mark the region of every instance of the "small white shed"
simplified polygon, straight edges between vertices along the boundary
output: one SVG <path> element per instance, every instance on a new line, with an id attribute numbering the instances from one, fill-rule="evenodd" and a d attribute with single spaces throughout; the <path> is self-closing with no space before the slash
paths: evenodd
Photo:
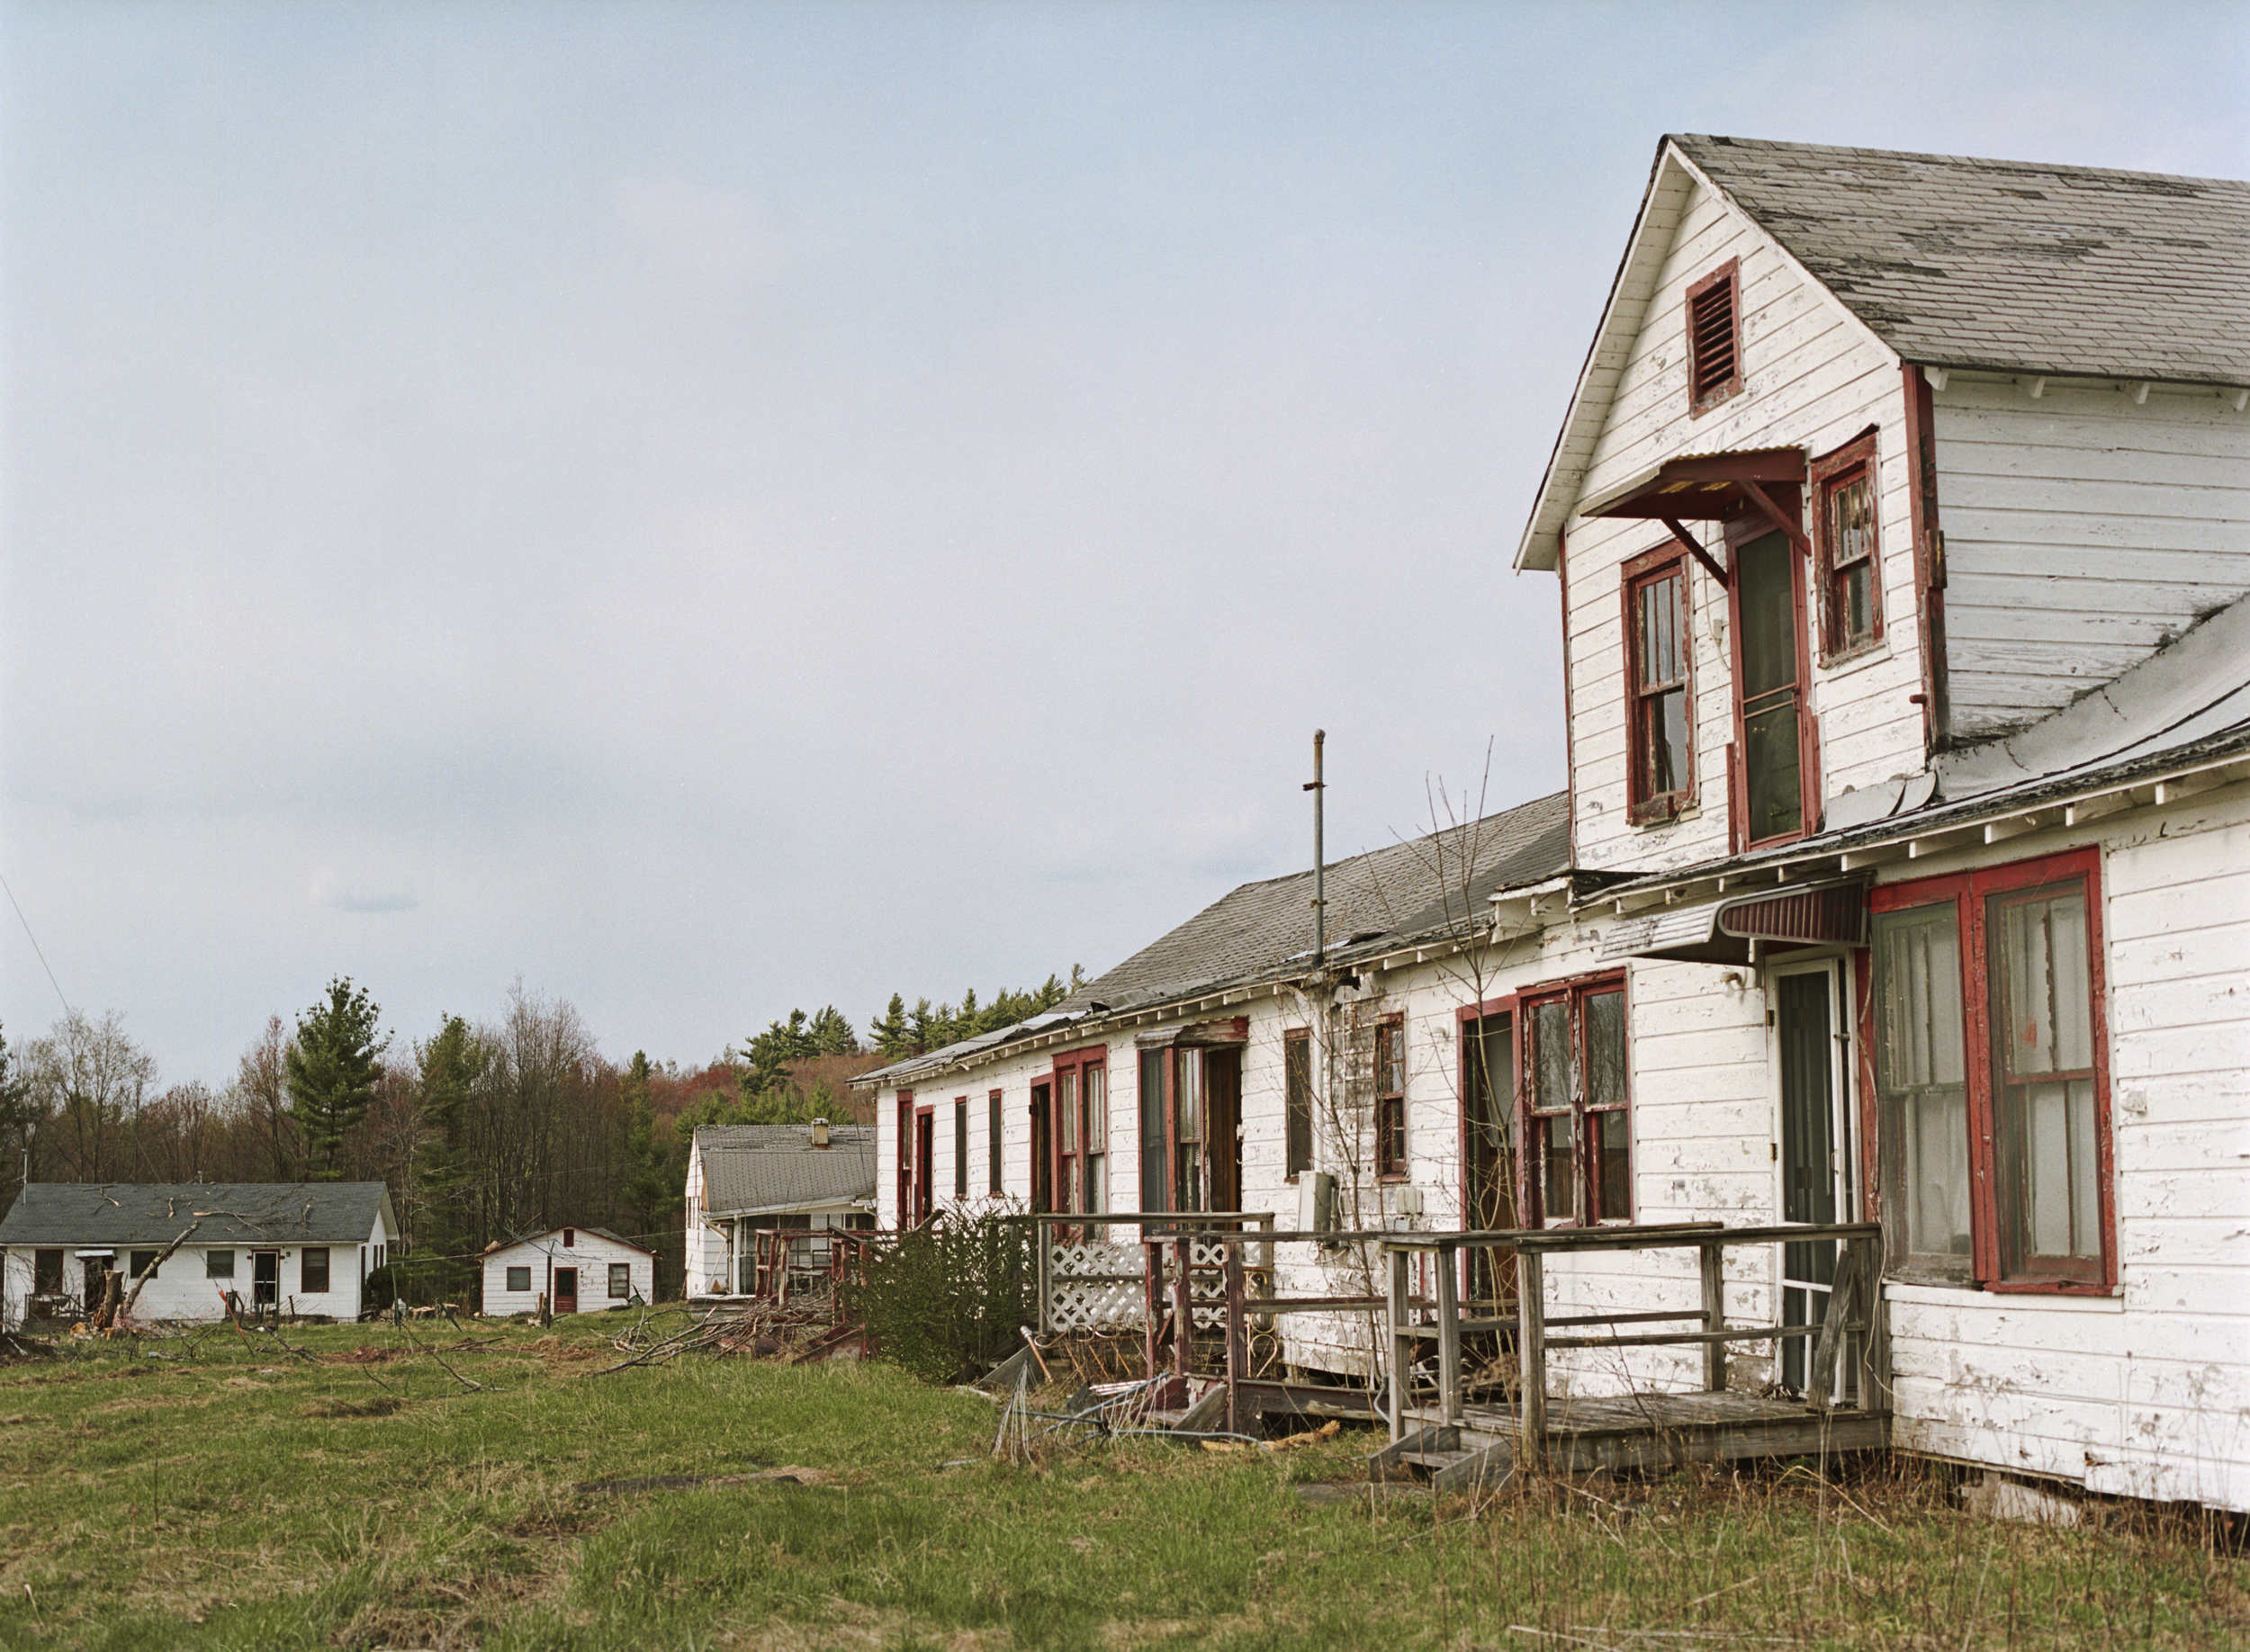
<path id="1" fill-rule="evenodd" d="M 482 1259 L 482 1308 L 488 1315 L 536 1313 L 543 1295 L 557 1315 L 588 1312 L 654 1299 L 654 1253 L 606 1229 L 564 1226 L 489 1246 Z"/>

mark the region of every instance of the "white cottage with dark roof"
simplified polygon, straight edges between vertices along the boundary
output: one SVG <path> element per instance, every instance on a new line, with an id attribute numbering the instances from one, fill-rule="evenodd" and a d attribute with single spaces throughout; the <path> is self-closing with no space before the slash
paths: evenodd
<path id="1" fill-rule="evenodd" d="M 1498 819 L 1500 834 L 1552 830 L 1536 854 L 1459 842 L 1425 893 L 1477 892 L 1482 921 L 1330 918 L 1336 952 L 1316 967 L 1306 875 L 1240 891 L 1039 1020 L 864 1076 L 878 1099 L 885 1226 L 1002 1195 L 1048 1210 L 1294 1209 L 1304 1174 L 1335 1177 L 1354 1228 L 1538 1234 L 1544 1313 L 1608 1328 L 1557 1341 L 1544 1369 L 1555 1405 L 1663 1389 L 1850 1405 L 1855 1438 L 2117 1494 L 2250 1507 L 2250 186 L 2237 182 L 1699 137 L 1666 138 L 1516 557 L 1519 570 L 1554 574 L 1563 625 L 1568 791 Z M 1616 1248 L 1685 1224 L 1858 1223 L 1880 1253 L 1872 1331 L 1841 1387 L 1807 1374 L 1807 1339 L 1732 1329 L 1817 1327 L 1842 1279 L 1836 1243 L 1742 1243 L 1704 1268 L 1705 1342 L 1662 1345 L 1697 1284 L 1694 1253 Z M 1276 1324 L 1289 1364 L 1390 1383 L 1388 1337 L 1306 1314 Z M 1445 1422 L 1398 1459 L 1444 1473 L 1504 1453 L 1526 1410 L 1461 1408 L 1461 1370 Z M 1466 1251 L 1451 1287 L 1462 1345 L 1521 1320 L 1517 1274 Z"/>
<path id="2" fill-rule="evenodd" d="M 107 1274 L 122 1270 L 125 1292 L 141 1284 L 134 1316 L 150 1320 L 216 1319 L 236 1309 L 354 1319 L 363 1311 L 365 1276 L 384 1263 L 399 1239 L 399 1225 L 383 1182 L 285 1184 L 211 1184 L 34 1183 L 23 1189 L 0 1224 L 0 1317 L 21 1325 L 28 1311 L 47 1317 L 74 1317 L 99 1307 Z"/>
<path id="3" fill-rule="evenodd" d="M 809 1125 L 706 1126 L 694 1130 L 686 1171 L 685 1249 L 687 1291 L 690 1297 L 750 1294 L 760 1289 L 758 1233 L 791 1230 L 805 1236 L 788 1240 L 782 1265 L 803 1272 L 826 1266 L 828 1231 L 873 1227 L 876 1188 L 875 1132 L 869 1127 L 816 1121 Z"/>

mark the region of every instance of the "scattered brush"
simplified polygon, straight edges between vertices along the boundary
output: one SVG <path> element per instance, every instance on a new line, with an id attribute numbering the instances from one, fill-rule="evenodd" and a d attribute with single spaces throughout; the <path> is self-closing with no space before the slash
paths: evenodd
<path id="1" fill-rule="evenodd" d="M 308 1418 L 327 1419 L 371 1418 L 391 1415 L 401 1409 L 405 1402 L 392 1396 L 378 1396 L 364 1400 L 351 1400 L 331 1397 L 318 1398 L 304 1405 L 299 1414 Z"/>

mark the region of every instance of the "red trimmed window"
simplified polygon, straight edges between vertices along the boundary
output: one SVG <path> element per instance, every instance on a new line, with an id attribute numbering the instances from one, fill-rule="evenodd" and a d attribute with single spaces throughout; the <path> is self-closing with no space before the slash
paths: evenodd
<path id="1" fill-rule="evenodd" d="M 965 1200 L 968 1193 L 969 1124 L 969 1100 L 966 1095 L 955 1099 L 954 1110 L 954 1196 L 957 1200 Z"/>
<path id="2" fill-rule="evenodd" d="M 1814 531 L 1819 559 L 1823 661 L 1844 658 L 1878 642 L 1884 633 L 1876 496 L 1876 436 L 1872 429 L 1834 453 L 1813 462 L 1809 473 L 1816 504 Z"/>
<path id="3" fill-rule="evenodd" d="M 1056 1056 L 1053 1090 L 1056 1129 L 1057 1169 L 1055 1190 L 1058 1211 L 1097 1212 L 1109 1208 L 1107 1148 L 1109 1132 L 1104 1047 Z"/>
<path id="4" fill-rule="evenodd" d="M 1636 824 L 1670 821 L 1692 804 L 1694 789 L 1693 714 L 1686 557 L 1673 545 L 1633 560 L 1624 570 L 1624 610 L 1631 731 L 1630 820 Z"/>
<path id="5" fill-rule="evenodd" d="M 1734 672 L 1736 741 L 1734 834 L 1740 849 L 1803 836 L 1813 829 L 1819 813 L 1819 758 L 1815 721 L 1805 700 L 1810 673 L 1803 561 L 1786 536 L 1758 513 L 1746 512 L 1727 524 L 1732 612 L 1730 631 Z M 1778 508 L 1794 516 L 1800 507 L 1795 484 L 1774 484 L 1770 489 Z"/>
<path id="6" fill-rule="evenodd" d="M 1612 973 L 1523 995 L 1525 1048 L 1523 1100 L 1526 1208 L 1534 1225 L 1628 1221 L 1633 1212 L 1624 977 Z"/>
<path id="7" fill-rule="evenodd" d="M 1958 875 L 1882 886 L 1873 891 L 1871 1040 L 1883 1154 L 1878 1193 L 1894 1260 L 1905 1276 L 1980 1283 L 1992 1289 L 2110 1288 L 2116 1278 L 2108 1064 L 2103 1018 L 2098 851 L 2088 849 Z"/>
<path id="8" fill-rule="evenodd" d="M 1377 1169 L 1379 1176 L 1402 1178 L 1408 1173 L 1405 1030 L 1403 1016 L 1390 1016 L 1377 1023 L 1374 1028 L 1373 1073 Z"/>
<path id="9" fill-rule="evenodd" d="M 1731 259 L 1688 289 L 1686 299 L 1688 345 L 1692 413 L 1698 414 L 1737 393 L 1742 384 L 1739 311 L 1739 261 Z"/>

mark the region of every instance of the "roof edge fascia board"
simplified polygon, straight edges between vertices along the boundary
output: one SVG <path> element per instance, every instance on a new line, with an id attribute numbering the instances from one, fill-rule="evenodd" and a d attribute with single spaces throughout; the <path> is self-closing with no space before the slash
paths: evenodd
<path id="1" fill-rule="evenodd" d="M 1597 405 L 1605 411 L 1614 396 L 1615 380 L 1596 404 L 1590 395 L 1604 348 L 1630 310 L 1635 329 L 1641 324 L 1655 283 L 1652 272 L 1637 297 L 1627 290 L 1631 279 L 1652 256 L 1660 268 L 1663 254 L 1649 252 L 1660 227 L 1667 250 L 1678 229 L 1681 200 L 1662 197 L 1667 164 L 1677 163 L 1685 170 L 1686 158 L 1669 134 L 1660 140 L 1631 232 L 1551 452 L 1513 565 L 1517 571 L 1550 571 L 1556 566 L 1555 542 L 1568 516 L 1550 521 L 1557 488 L 1573 471 L 1565 462 L 1565 448 L 1592 417 Z"/>
<path id="2" fill-rule="evenodd" d="M 1903 359 L 1832 287 L 1812 272 L 1749 207 L 1710 175 L 1668 135 L 1662 142 L 1634 238 L 1630 242 L 1542 482 L 1514 564 L 1517 570 L 1552 570 L 1555 565 L 1555 542 L 1575 509 L 1560 507 L 1552 497 L 1561 477 L 1562 453 L 1572 432 L 1598 414 L 1605 420 L 1616 388 L 1616 379 L 1597 402 L 1587 399 L 1596 359 L 1624 315 L 1617 301 L 1629 267 L 1644 253 L 1643 240 L 1666 161 L 1676 163 L 1687 179 L 1716 195 L 1767 243 L 1797 277 L 1822 292 L 1862 343 L 1873 346 L 1895 364 Z M 1678 229 L 1680 201 L 1672 202 L 1664 251 L 1656 256 L 1659 267 Z M 1634 324 L 1636 328 L 1645 325 L 1647 305 L 1653 295 L 1655 275 L 1650 274 L 1648 290 L 1640 295 Z M 1589 444 L 1599 435 L 1598 429 L 1587 438 Z M 1588 465 L 1577 471 L 1581 479 Z"/>
<path id="3" fill-rule="evenodd" d="M 2186 796 L 2250 783 L 2250 754 L 2234 750 L 2169 768 L 2159 767 L 2127 778 L 2091 777 L 2088 785 L 2035 801 L 2024 800 L 2020 788 L 1976 795 L 1922 812 L 1924 818 L 1901 817 L 1886 831 L 1868 831 L 1843 844 L 1832 838 L 1804 839 L 1776 856 L 1748 862 L 1738 857 L 1605 887 L 1575 903 L 1574 915 L 1633 900 L 1670 905 L 1731 897 L 1733 885 L 1778 875 L 1777 883 L 1762 886 L 1796 892 L 1812 885 L 1791 879 L 1788 874 L 1825 862 L 1846 862 L 1840 871 L 1850 875 L 1904 855 L 1916 843 L 1934 843 L 1931 854 L 1958 847 L 1990 847 L 2006 837 L 1972 844 L 1966 835 L 2017 814 L 2056 816 L 2039 827 L 2072 830 L 2092 820 L 2165 806 Z M 1718 885 L 1710 894 L 1694 893 L 1702 884 Z M 2073 811 L 2084 813 L 2083 822 L 2068 818 Z M 2243 770 L 2231 777 L 2220 771 Z"/>

